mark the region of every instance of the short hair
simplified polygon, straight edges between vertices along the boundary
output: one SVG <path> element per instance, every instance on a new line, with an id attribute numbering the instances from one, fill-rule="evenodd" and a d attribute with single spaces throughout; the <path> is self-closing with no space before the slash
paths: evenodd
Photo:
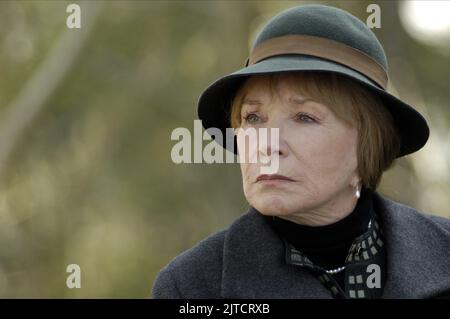
<path id="1" fill-rule="evenodd" d="M 391 114 L 379 96 L 365 88 L 360 84 L 350 78 L 335 73 L 298 71 L 286 73 L 276 73 L 261 75 L 254 75 L 250 77 L 265 77 L 268 81 L 273 94 L 275 86 L 282 76 L 292 76 L 298 84 L 299 93 L 327 106 L 335 114 L 337 118 L 349 125 L 356 128 L 358 133 L 357 152 L 358 173 L 363 186 L 375 190 L 380 182 L 383 172 L 390 168 L 400 152 L 400 137 Z M 231 101 L 230 112 L 230 123 L 232 128 L 238 128 L 241 124 L 241 112 L 242 102 L 245 95 L 249 77 L 236 91 Z"/>

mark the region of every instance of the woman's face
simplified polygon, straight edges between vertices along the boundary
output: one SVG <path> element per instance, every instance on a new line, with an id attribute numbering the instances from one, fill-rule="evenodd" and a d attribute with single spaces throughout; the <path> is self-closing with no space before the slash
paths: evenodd
<path id="1" fill-rule="evenodd" d="M 241 170 L 243 178 L 243 187 L 246 198 L 250 204 L 263 214 L 277 216 L 303 224 L 316 225 L 327 224 L 336 221 L 350 213 L 356 203 L 355 191 L 358 184 L 356 147 L 357 143 L 357 131 L 337 118 L 328 107 L 299 94 L 292 77 L 283 75 L 276 84 L 274 97 L 272 96 L 267 78 L 260 76 L 250 78 L 247 83 L 241 111 L 241 128 L 279 128 L 279 145 L 271 144 L 269 137 L 265 143 L 261 143 L 255 148 L 258 155 L 258 163 L 241 163 Z M 260 159 L 265 156 L 274 156 L 277 152 L 279 157 L 278 171 L 273 174 L 286 176 L 289 180 L 277 179 L 261 180 L 261 166 L 267 166 L 267 162 L 261 164 Z M 248 159 L 251 155 L 248 146 L 245 155 L 241 153 L 243 149 L 242 142 L 238 142 L 239 155 Z"/>

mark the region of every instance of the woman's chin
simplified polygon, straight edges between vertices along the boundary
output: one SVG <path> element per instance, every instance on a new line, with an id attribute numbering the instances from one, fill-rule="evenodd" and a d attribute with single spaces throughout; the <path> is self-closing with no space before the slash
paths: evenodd
<path id="1" fill-rule="evenodd" d="M 290 215 L 294 210 L 291 201 L 283 196 L 277 195 L 271 196 L 260 196 L 255 202 L 255 203 L 251 205 L 264 215 L 273 216 L 277 216 Z"/>

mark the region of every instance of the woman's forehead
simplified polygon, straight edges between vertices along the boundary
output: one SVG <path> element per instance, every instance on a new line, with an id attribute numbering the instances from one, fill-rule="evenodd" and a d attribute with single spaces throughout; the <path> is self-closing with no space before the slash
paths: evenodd
<path id="1" fill-rule="evenodd" d="M 247 81 L 242 89 L 242 99 L 241 105 L 261 106 L 262 105 L 270 102 L 276 97 L 293 106 L 302 105 L 311 102 L 320 102 L 315 99 L 302 88 L 302 83 L 298 76 L 294 77 L 290 75 L 278 74 L 274 76 L 265 75 L 263 76 L 254 76 L 247 80 Z"/>
<path id="2" fill-rule="evenodd" d="M 313 99 L 303 96 L 299 94 L 295 93 L 294 95 L 288 95 L 284 96 L 284 100 L 290 104 L 295 105 L 302 105 L 310 101 L 314 101 Z M 256 94 L 252 94 L 244 96 L 242 103 L 244 105 L 254 105 L 259 106 L 265 103 L 266 99 L 263 95 L 263 97 L 259 96 Z"/>
<path id="3" fill-rule="evenodd" d="M 328 106 L 310 95 L 302 87 L 303 82 L 301 76 L 284 73 L 285 74 L 251 76 L 243 87 L 241 107 L 261 107 L 271 102 L 274 98 L 276 96 L 285 102 L 289 106 L 294 108 L 301 107 L 305 107 L 309 110 L 313 110 L 323 116 L 329 111 Z"/>

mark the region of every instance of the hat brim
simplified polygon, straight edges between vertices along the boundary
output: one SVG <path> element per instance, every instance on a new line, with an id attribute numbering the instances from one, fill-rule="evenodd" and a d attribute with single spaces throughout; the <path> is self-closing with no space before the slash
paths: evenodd
<path id="1" fill-rule="evenodd" d="M 202 120 L 202 124 L 205 129 L 214 127 L 222 130 L 223 140 L 215 139 L 219 144 L 237 154 L 236 140 L 234 136 L 226 136 L 234 133 L 226 128 L 231 127 L 230 120 L 230 107 L 232 99 L 236 91 L 249 76 L 274 73 L 300 71 L 311 71 L 337 73 L 355 80 L 362 85 L 380 96 L 384 104 L 391 113 L 401 140 L 399 157 L 415 152 L 424 146 L 429 136 L 429 127 L 423 116 L 412 107 L 379 87 L 372 81 L 357 71 L 335 62 L 307 55 L 283 55 L 269 58 L 225 76 L 212 83 L 200 96 L 198 102 L 198 117 Z M 234 140 L 234 145 L 225 145 L 226 140 Z"/>

